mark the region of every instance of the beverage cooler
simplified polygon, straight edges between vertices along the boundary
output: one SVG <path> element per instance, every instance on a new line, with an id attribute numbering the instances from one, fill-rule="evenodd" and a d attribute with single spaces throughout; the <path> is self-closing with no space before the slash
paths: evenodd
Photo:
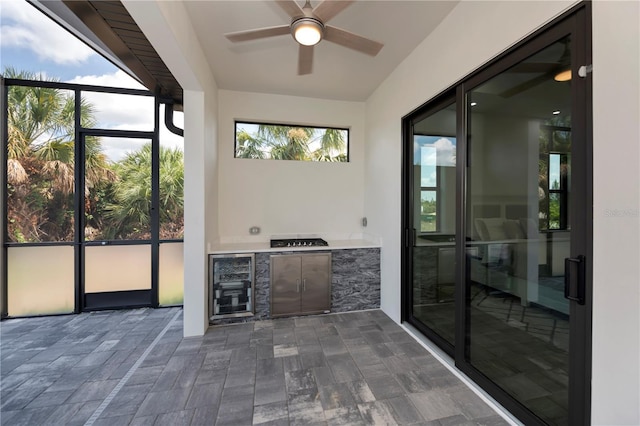
<path id="1" fill-rule="evenodd" d="M 250 316 L 254 315 L 255 307 L 253 288 L 255 269 L 255 254 L 225 254 L 223 255 L 209 255 L 209 316 L 210 320 L 225 318 Z"/>

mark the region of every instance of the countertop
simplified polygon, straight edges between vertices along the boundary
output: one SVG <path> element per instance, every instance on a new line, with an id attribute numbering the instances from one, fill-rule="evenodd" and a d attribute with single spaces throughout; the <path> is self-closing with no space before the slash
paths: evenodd
<path id="1" fill-rule="evenodd" d="M 348 240 L 327 240 L 328 246 L 319 246 L 303 247 L 299 246 L 293 247 L 285 247 L 271 248 L 269 242 L 224 243 L 210 246 L 208 253 L 213 254 L 245 253 L 268 252 L 281 252 L 317 251 L 338 250 L 349 249 L 372 248 L 380 248 L 380 244 L 372 241 L 361 239 L 352 239 Z"/>

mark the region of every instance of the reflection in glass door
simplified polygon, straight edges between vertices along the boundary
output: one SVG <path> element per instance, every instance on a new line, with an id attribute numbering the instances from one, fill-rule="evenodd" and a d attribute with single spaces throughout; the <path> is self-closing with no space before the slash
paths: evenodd
<path id="1" fill-rule="evenodd" d="M 152 199 L 152 144 L 149 138 L 101 136 L 83 136 L 85 152 L 85 178 L 83 269 L 84 273 L 83 302 L 84 309 L 93 309 L 130 306 L 152 306 L 152 247 L 151 243 Z"/>
<path id="2" fill-rule="evenodd" d="M 565 296 L 565 280 L 574 279 L 584 265 L 580 260 L 565 269 L 565 259 L 569 258 L 574 229 L 568 219 L 571 206 L 583 200 L 574 199 L 572 188 L 572 110 L 571 79 L 563 79 L 561 72 L 571 68 L 571 39 L 567 36 L 467 92 L 468 159 L 466 205 L 466 248 L 476 250 L 477 256 L 467 257 L 467 292 L 468 331 L 467 362 L 547 424 L 567 424 L 569 420 L 569 387 L 571 314 L 568 300 Z"/>
<path id="3" fill-rule="evenodd" d="M 444 101 L 412 121 L 412 157 L 410 161 L 412 178 L 410 183 L 413 202 L 413 208 L 407 212 L 412 216 L 407 222 L 412 223 L 413 243 L 411 260 L 412 270 L 412 279 L 410 319 L 414 325 L 420 328 L 434 339 L 442 339 L 451 352 L 455 341 L 455 295 L 456 211 L 456 120 L 455 99 L 449 95 Z"/>

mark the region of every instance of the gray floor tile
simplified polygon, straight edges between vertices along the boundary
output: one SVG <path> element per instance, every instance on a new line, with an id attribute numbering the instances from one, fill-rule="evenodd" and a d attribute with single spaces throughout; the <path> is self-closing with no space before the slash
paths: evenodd
<path id="1" fill-rule="evenodd" d="M 302 425 L 318 423 L 325 421 L 324 412 L 321 401 L 319 401 L 297 403 L 293 404 L 289 403 L 289 421 L 293 424 L 298 424 Z"/>
<path id="2" fill-rule="evenodd" d="M 382 400 L 404 395 L 405 391 L 397 381 L 393 375 L 386 375 L 384 376 L 374 377 L 366 379 L 367 384 L 377 400 Z"/>
<path id="3" fill-rule="evenodd" d="M 286 386 L 288 392 L 295 392 L 304 389 L 316 388 L 315 378 L 312 369 L 299 369 L 301 370 L 296 370 L 285 372 L 285 376 Z"/>
<path id="4" fill-rule="evenodd" d="M 67 401 L 71 395 L 76 391 L 73 390 L 62 391 L 44 392 L 40 393 L 33 401 L 29 403 L 25 408 L 29 409 L 47 407 L 60 405 Z"/>
<path id="5" fill-rule="evenodd" d="M 141 417 L 145 416 L 162 414 L 183 409 L 189 397 L 190 389 L 175 389 L 156 392 L 151 392 L 147 394 L 140 407 L 136 413 L 136 417 Z"/>
<path id="6" fill-rule="evenodd" d="M 77 403 L 60 405 L 47 419 L 44 424 L 64 425 L 79 424 L 84 424 L 103 401 L 88 401 Z"/>
<path id="7" fill-rule="evenodd" d="M 267 424 L 278 421 L 288 420 L 289 416 L 287 401 L 283 401 L 279 402 L 275 402 L 254 407 L 252 425 L 258 425 Z"/>
<path id="8" fill-rule="evenodd" d="M 279 376 L 270 376 L 258 378 L 255 387 L 254 405 L 257 406 L 279 402 L 287 402 L 287 391 L 284 376 L 283 374 Z"/>
<path id="9" fill-rule="evenodd" d="M 330 368 L 326 366 L 322 367 L 315 367 L 311 369 L 314 375 L 317 386 L 324 386 L 336 383 L 336 381 Z"/>
<path id="10" fill-rule="evenodd" d="M 426 392 L 411 394 L 409 396 L 414 405 L 426 420 L 438 420 L 446 417 L 455 416 L 460 414 L 460 409 L 450 397 L 444 392 L 435 390 L 431 390 Z"/>
<path id="11" fill-rule="evenodd" d="M 357 403 L 373 402 L 376 399 L 368 385 L 366 381 L 362 380 L 357 381 L 345 383 L 347 387 L 350 391 L 354 398 Z"/>
<path id="12" fill-rule="evenodd" d="M 330 410 L 342 407 L 355 406 L 357 402 L 346 384 L 342 383 L 338 383 L 326 386 L 318 387 L 321 402 L 324 410 Z"/>
<path id="13" fill-rule="evenodd" d="M 161 414 L 157 416 L 153 426 L 187 426 L 191 424 L 191 419 L 193 416 L 193 410 L 185 410 L 181 411 L 176 411 L 168 413 Z"/>
<path id="14" fill-rule="evenodd" d="M 125 425 L 129 425 L 134 418 L 132 414 L 123 414 L 125 415 L 120 415 L 112 417 L 106 418 L 101 417 L 96 420 L 93 424 L 93 426 L 104 426 Z"/>
<path id="15" fill-rule="evenodd" d="M 256 377 L 283 375 L 284 373 L 284 367 L 283 358 L 268 358 L 264 359 L 258 359 L 256 366 Z"/>
<path id="16" fill-rule="evenodd" d="M 270 320 L 232 325 L 213 325 L 203 337 L 182 339 L 182 319 L 177 320 L 110 402 L 96 421 L 95 425 L 180 425 L 290 425 L 453 424 L 470 421 L 488 425 L 504 425 L 504 421 L 397 325 L 379 310 Z M 57 424 L 82 425 L 122 379 L 178 310 L 171 309 L 138 309 L 7 321 L 2 323 L 1 388 L 3 423 L 14 425 Z M 548 398 L 552 403 L 554 389 L 562 386 L 548 377 L 539 377 L 534 381 L 544 392 L 522 379 L 521 391 L 539 401 Z"/>
<path id="17" fill-rule="evenodd" d="M 367 425 L 361 414 L 360 409 L 356 406 L 351 406 L 347 407 L 341 407 L 334 409 L 324 411 L 325 418 L 328 425 L 341 426 L 363 426 Z"/>
<path id="18" fill-rule="evenodd" d="M 210 406 L 218 406 L 222 396 L 223 388 L 222 383 L 210 383 L 212 384 L 198 385 L 193 387 L 185 406 L 186 409 L 192 409 Z"/>
<path id="19" fill-rule="evenodd" d="M 357 404 L 362 417 L 367 424 L 374 425 L 394 425 L 396 422 L 392 414 L 391 406 L 386 401 L 375 401 L 361 404 Z"/>
<path id="20" fill-rule="evenodd" d="M 124 386 L 118 394 L 113 398 L 100 417 L 113 417 L 125 414 L 135 415 L 151 388 L 151 385 L 147 384 Z"/>
<path id="21" fill-rule="evenodd" d="M 386 400 L 391 407 L 393 416 L 398 424 L 414 424 L 426 421 L 425 420 L 420 413 L 407 396 L 400 396 Z"/>
<path id="22" fill-rule="evenodd" d="M 53 407 L 48 407 L 10 411 L 2 411 L 1 416 L 2 424 L 17 426 L 22 426 L 45 425 L 47 420 L 58 407 L 52 406 Z"/>
<path id="23" fill-rule="evenodd" d="M 69 403 L 74 403 L 90 401 L 101 401 L 105 399 L 117 384 L 119 380 L 107 380 L 109 381 L 89 382 L 85 383 L 79 387 L 76 391 L 68 400 Z"/>

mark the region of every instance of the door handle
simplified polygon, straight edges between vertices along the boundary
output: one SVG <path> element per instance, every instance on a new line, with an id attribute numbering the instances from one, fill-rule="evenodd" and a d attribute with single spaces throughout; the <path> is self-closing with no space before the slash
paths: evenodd
<path id="1" fill-rule="evenodd" d="M 564 294 L 565 298 L 575 301 L 581 305 L 585 305 L 585 267 L 586 259 L 584 255 L 580 255 L 575 258 L 565 258 L 564 289 Z"/>

